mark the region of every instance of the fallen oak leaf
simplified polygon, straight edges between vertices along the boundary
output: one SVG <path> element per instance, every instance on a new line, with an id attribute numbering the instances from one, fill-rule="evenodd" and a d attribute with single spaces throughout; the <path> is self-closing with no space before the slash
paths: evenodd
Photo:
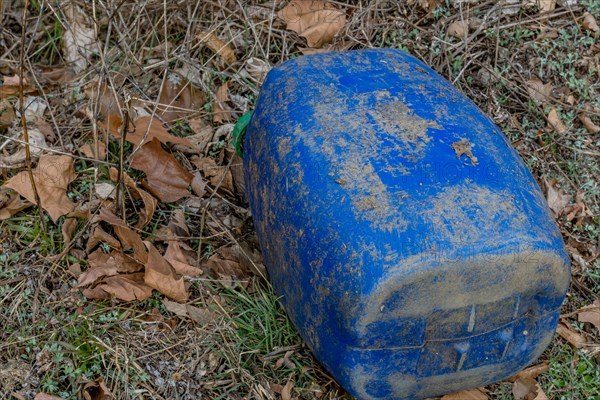
<path id="1" fill-rule="evenodd" d="M 67 189 L 69 184 L 75 177 L 73 165 L 73 158 L 66 155 L 45 155 L 41 157 L 37 166 L 32 172 L 33 177 L 42 208 L 48 213 L 54 222 L 57 222 L 60 217 L 67 214 L 75 208 L 76 204 L 71 201 L 67 195 Z M 30 174 L 26 171 L 22 171 L 10 179 L 4 186 L 12 189 L 32 203 L 36 202 L 35 194 L 30 179 Z"/>
<path id="2" fill-rule="evenodd" d="M 567 132 L 568 128 L 560 118 L 557 111 L 556 107 L 552 107 L 547 117 L 547 121 L 550 127 L 558 133 L 563 134 Z"/>
<path id="3" fill-rule="evenodd" d="M 189 294 L 185 287 L 184 281 L 182 277 L 178 277 L 174 269 L 169 263 L 150 242 L 145 241 L 146 248 L 148 249 L 148 259 L 145 270 L 144 281 L 146 285 L 155 289 L 170 298 L 181 303 L 187 301 Z"/>
<path id="4" fill-rule="evenodd" d="M 578 321 L 583 322 L 590 323 L 595 326 L 599 333 L 600 331 L 600 300 L 595 300 L 592 305 L 585 306 L 579 309 L 577 313 L 578 313 Z"/>
<path id="5" fill-rule="evenodd" d="M 547 201 L 550 208 L 553 212 L 556 217 L 560 216 L 567 205 L 571 202 L 572 196 L 568 194 L 558 186 L 556 179 L 552 179 L 549 181 L 543 178 L 547 191 Z"/>
<path id="6" fill-rule="evenodd" d="M 84 385 L 83 392 L 83 396 L 85 400 L 112 400 L 115 398 L 104 382 L 103 378 L 99 377 L 93 381 L 88 382 Z"/>
<path id="7" fill-rule="evenodd" d="M 169 73 L 164 81 L 161 89 L 157 107 L 158 115 L 167 123 L 183 118 L 194 113 L 204 105 L 205 101 L 204 95 L 200 90 L 196 88 L 186 79 L 175 73 Z"/>
<path id="8" fill-rule="evenodd" d="M 548 400 L 548 398 L 535 380 L 531 378 L 523 378 L 518 380 L 513 383 L 512 391 L 515 398 L 515 400 Z"/>
<path id="9" fill-rule="evenodd" d="M 34 205 L 34 204 L 25 199 L 22 198 L 19 194 L 12 190 L 7 190 L 0 188 L 0 221 L 7 219 L 11 217 L 21 211 L 25 209 Z"/>
<path id="10" fill-rule="evenodd" d="M 201 42 L 222 58 L 224 66 L 231 65 L 236 62 L 236 57 L 234 52 L 229 45 L 217 37 L 214 33 L 210 32 L 199 32 L 196 36 Z"/>
<path id="11" fill-rule="evenodd" d="M 125 172 L 123 172 L 122 177 L 125 184 L 130 190 L 131 195 L 137 200 L 142 200 L 144 207 L 140 209 L 138 213 L 139 217 L 138 221 L 135 226 L 135 228 L 140 229 L 144 227 L 152 220 L 157 204 L 157 200 L 150 194 L 137 186 L 134 180 Z M 118 178 L 118 170 L 112 166 L 109 171 L 110 178 L 113 182 L 117 182 Z"/>
<path id="12" fill-rule="evenodd" d="M 531 98 L 540 102 L 545 102 L 549 101 L 552 97 L 552 92 L 553 88 L 551 83 L 544 84 L 541 80 L 535 78 L 525 82 L 527 89 L 528 93 Z"/>
<path id="13" fill-rule="evenodd" d="M 148 255 L 146 249 L 138 233 L 129 228 L 125 222 L 119 218 L 106 208 L 101 208 L 98 215 L 99 219 L 111 225 L 117 236 L 120 242 L 121 247 L 123 251 L 132 250 L 132 257 L 142 264 L 147 263 Z"/>
<path id="14" fill-rule="evenodd" d="M 594 16 L 588 12 L 584 12 L 583 16 L 582 25 L 584 28 L 594 33 L 599 31 L 600 29 L 596 20 Z"/>
<path id="15" fill-rule="evenodd" d="M 79 276 L 77 287 L 83 287 L 94 283 L 104 277 L 116 275 L 122 273 L 133 273 L 142 271 L 145 267 L 138 262 L 126 256 L 120 252 L 114 250 L 107 254 L 100 249 L 99 249 L 88 255 L 88 269 Z"/>
<path id="16" fill-rule="evenodd" d="M 448 26 L 447 33 L 448 36 L 451 36 L 461 40 L 465 39 L 469 32 L 469 28 L 468 21 L 464 20 L 458 20 L 460 21 L 455 21 Z"/>
<path id="17" fill-rule="evenodd" d="M 467 390 L 445 395 L 440 400 L 487 400 L 490 398 L 480 389 L 470 389 L 472 390 Z"/>
<path id="18" fill-rule="evenodd" d="M 54 396 L 41 392 L 40 391 L 34 398 L 34 400 L 63 400 L 63 398 L 62 397 Z"/>
<path id="19" fill-rule="evenodd" d="M 163 299 L 163 304 L 165 307 L 165 309 L 181 317 L 189 318 L 193 321 L 201 325 L 205 325 L 215 320 L 218 315 L 213 311 L 205 308 L 201 308 L 188 304 L 183 304 L 171 301 L 167 299 Z"/>
<path id="20" fill-rule="evenodd" d="M 144 116 L 135 120 L 133 124 L 134 132 L 128 132 L 126 136 L 126 141 L 137 146 L 146 144 L 150 142 L 155 138 L 161 142 L 167 144 L 167 143 L 178 144 L 192 149 L 196 148 L 188 139 L 172 135 L 168 131 L 157 118 L 153 118 L 150 116 Z M 119 115 L 109 114 L 108 121 L 101 125 L 111 133 L 117 139 L 121 137 L 121 131 L 122 120 Z"/>
<path id="21" fill-rule="evenodd" d="M 213 110 L 213 122 L 216 124 L 220 124 L 226 122 L 231 122 L 232 118 L 232 112 L 231 107 L 226 103 L 229 101 L 228 86 L 228 82 L 226 82 L 220 86 L 215 93 L 215 98 Z"/>
<path id="22" fill-rule="evenodd" d="M 171 265 L 177 274 L 185 276 L 198 276 L 202 274 L 203 270 L 199 268 L 193 266 L 189 264 L 188 259 L 184 253 L 182 248 L 180 244 L 177 240 L 169 240 L 167 248 L 164 257 Z"/>
<path id="23" fill-rule="evenodd" d="M 287 23 L 287 29 L 293 31 L 306 38 L 309 48 L 320 48 L 325 44 L 331 41 L 346 23 L 346 13 L 321 0 L 292 0 L 289 4 L 278 12 L 276 15 Z"/>
<path id="24" fill-rule="evenodd" d="M 145 272 L 139 272 L 130 274 L 123 274 L 107 277 L 99 284 L 95 287 L 86 289 L 82 291 L 83 295 L 89 299 L 109 299 L 113 296 L 124 301 L 142 301 L 152 296 L 152 288 L 148 286 L 144 283 Z"/>
<path id="25" fill-rule="evenodd" d="M 541 363 L 522 370 L 508 379 L 511 382 L 513 382 L 523 378 L 527 378 L 534 379 L 538 377 L 541 374 L 549 371 L 549 364 L 547 360 Z"/>
<path id="26" fill-rule="evenodd" d="M 189 194 L 188 188 L 193 178 L 192 174 L 184 169 L 173 156 L 162 148 L 158 139 L 154 138 L 152 141 L 142 146 L 139 151 L 135 154 L 129 165 L 133 168 L 142 171 L 146 173 L 146 179 L 142 180 L 142 185 L 146 188 L 154 195 L 164 202 L 174 202 Z"/>
<path id="27" fill-rule="evenodd" d="M 559 323 L 556 331 L 559 335 L 576 348 L 580 348 L 584 347 L 587 343 L 586 338 L 582 335 L 574 331 L 569 327 L 563 323 Z"/>

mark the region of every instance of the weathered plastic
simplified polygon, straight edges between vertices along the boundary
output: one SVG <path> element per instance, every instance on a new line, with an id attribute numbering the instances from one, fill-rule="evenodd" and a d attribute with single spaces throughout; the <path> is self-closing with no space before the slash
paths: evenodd
<path id="1" fill-rule="evenodd" d="M 475 105 L 438 74 L 413 57 L 401 51 L 381 49 L 312 55 L 289 60 L 271 71 L 264 83 L 244 141 L 244 161 L 249 201 L 269 274 L 293 323 L 319 360 L 344 388 L 359 399 L 407 399 L 431 397 L 502 380 L 534 361 L 550 343 L 569 281 L 569 260 L 544 198 L 529 171 L 500 130 Z"/>

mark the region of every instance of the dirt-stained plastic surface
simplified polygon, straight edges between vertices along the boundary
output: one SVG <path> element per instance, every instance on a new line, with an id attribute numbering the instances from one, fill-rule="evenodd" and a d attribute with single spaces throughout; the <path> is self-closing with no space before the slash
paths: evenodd
<path id="1" fill-rule="evenodd" d="M 301 57 L 277 67 L 268 75 L 247 133 L 244 159 L 250 204 L 269 273 L 293 322 L 316 356 L 345 388 L 362 399 L 427 397 L 486 383 L 509 376 L 539 355 L 551 337 L 568 282 L 569 268 L 564 246 L 537 185 L 502 133 L 469 101 L 438 75 L 411 57 L 393 50 L 371 50 Z"/>

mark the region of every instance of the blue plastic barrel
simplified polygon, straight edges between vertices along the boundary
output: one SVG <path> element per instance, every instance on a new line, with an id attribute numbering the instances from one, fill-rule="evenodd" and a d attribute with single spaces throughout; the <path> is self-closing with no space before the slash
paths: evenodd
<path id="1" fill-rule="evenodd" d="M 244 163 L 250 206 L 268 272 L 289 316 L 316 357 L 345 389 L 360 399 L 409 399 L 430 397 L 500 381 L 533 362 L 548 345 L 554 333 L 570 276 L 568 256 L 542 193 L 523 162 L 497 126 L 451 84 L 415 58 L 401 51 L 380 49 L 311 55 L 290 60 L 271 70 L 264 84 L 244 140 Z"/>

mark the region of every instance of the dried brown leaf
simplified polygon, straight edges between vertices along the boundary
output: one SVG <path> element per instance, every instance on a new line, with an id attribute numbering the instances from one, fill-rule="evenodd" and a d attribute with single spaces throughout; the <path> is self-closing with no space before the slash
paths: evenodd
<path id="1" fill-rule="evenodd" d="M 75 231 L 77 226 L 78 221 L 77 218 L 71 217 L 65 219 L 61 227 L 61 233 L 63 238 L 63 242 L 66 244 L 70 242 Z"/>
<path id="2" fill-rule="evenodd" d="M 509 379 L 509 381 L 513 382 L 524 378 L 535 379 L 541 374 L 547 372 L 549 369 L 549 364 L 547 360 L 542 363 L 532 366 L 521 371 L 516 374 Z"/>
<path id="3" fill-rule="evenodd" d="M 185 254 L 180 244 L 177 240 L 170 240 L 166 251 L 164 257 L 171 265 L 177 274 L 187 276 L 198 276 L 202 274 L 203 270 L 195 267 L 189 264 L 188 258 Z"/>
<path id="4" fill-rule="evenodd" d="M 226 82 L 220 86 L 215 93 L 215 98 L 213 112 L 213 121 L 215 124 L 219 124 L 232 121 L 232 112 L 231 107 L 226 103 L 229 101 L 228 86 L 228 82 Z"/>
<path id="5" fill-rule="evenodd" d="M 144 227 L 152 220 L 157 204 L 157 200 L 149 193 L 137 186 L 135 182 L 128 174 L 124 172 L 122 178 L 125 184 L 130 190 L 129 192 L 135 200 L 142 200 L 144 207 L 138 210 L 139 218 L 134 228 L 140 229 Z M 118 179 L 118 172 L 116 168 L 110 167 L 110 179 L 115 183 Z"/>
<path id="6" fill-rule="evenodd" d="M 225 42 L 218 38 L 214 33 L 210 32 L 201 32 L 197 34 L 197 38 L 210 49 L 221 57 L 223 61 L 223 66 L 228 66 L 234 64 L 236 61 L 236 57 L 234 52 L 230 46 Z"/>
<path id="7" fill-rule="evenodd" d="M 189 294 L 185 287 L 183 277 L 178 277 L 174 269 L 169 263 L 158 251 L 151 243 L 146 241 L 145 243 L 148 250 L 148 261 L 146 265 L 144 280 L 145 284 L 157 290 L 168 297 L 176 301 L 181 302 L 187 301 Z"/>
<path id="8" fill-rule="evenodd" d="M 146 116 L 138 118 L 134 122 L 134 130 L 126 135 L 126 140 L 136 146 L 143 142 L 145 144 L 149 143 L 155 138 L 165 144 L 169 143 L 181 145 L 190 148 L 194 148 L 194 146 L 188 139 L 172 135 L 168 131 L 157 118 L 153 118 L 150 116 Z M 110 116 L 112 123 L 109 125 L 115 127 L 109 130 L 111 134 L 117 138 L 121 138 L 120 129 L 122 123 L 121 118 L 112 114 Z"/>
<path id="9" fill-rule="evenodd" d="M 65 14 L 68 22 L 62 36 L 67 61 L 72 64 L 74 70 L 77 73 L 85 69 L 88 64 L 88 58 L 95 49 L 96 37 L 93 21 L 89 14 L 84 12 L 80 7 L 73 3 L 66 3 L 63 8 Z"/>
<path id="10" fill-rule="evenodd" d="M 103 378 L 100 377 L 91 382 L 87 382 L 84 386 L 83 391 L 83 396 L 85 400 L 112 400 L 115 398 L 104 382 Z"/>
<path id="11" fill-rule="evenodd" d="M 599 333 L 600 331 L 600 300 L 596 300 L 593 304 L 583 307 L 578 310 L 578 321 L 583 322 L 590 323 L 595 326 Z"/>
<path id="12" fill-rule="evenodd" d="M 514 382 L 512 390 L 515 400 L 549 400 L 545 394 L 534 379 L 530 378 L 523 378 Z"/>
<path id="13" fill-rule="evenodd" d="M 99 249 L 88 256 L 88 269 L 79 276 L 77 287 L 83 287 L 94 283 L 106 277 L 124 273 L 133 273 L 142 271 L 145 266 L 117 251 L 112 251 L 108 254 Z"/>
<path id="14" fill-rule="evenodd" d="M 600 132 L 600 127 L 593 122 L 590 117 L 594 112 L 594 108 L 591 104 L 586 104 L 583 111 L 578 115 L 578 117 L 584 126 L 588 131 L 593 134 Z"/>
<path id="15" fill-rule="evenodd" d="M 568 342 L 572 345 L 577 348 L 581 348 L 585 346 L 587 342 L 586 338 L 582 335 L 576 332 L 571 328 L 569 326 L 559 322 L 556 332 Z"/>
<path id="16" fill-rule="evenodd" d="M 40 158 L 38 165 L 33 171 L 33 175 L 36 188 L 39 195 L 42 208 L 50 215 L 54 222 L 57 222 L 60 217 L 68 213 L 75 208 L 75 203 L 71 202 L 67 195 L 68 186 L 75 176 L 73 166 L 73 160 L 70 156 L 64 155 L 45 155 Z M 22 171 L 10 179 L 4 186 L 13 189 L 32 203 L 36 201 L 34 192 L 28 171 Z"/>
<path id="17" fill-rule="evenodd" d="M 171 301 L 167 299 L 163 299 L 163 304 L 165 307 L 165 309 L 181 317 L 189 318 L 195 322 L 201 325 L 205 325 L 215 320 L 218 315 L 213 311 L 205 308 L 201 308 L 187 304 L 183 304 Z"/>
<path id="18" fill-rule="evenodd" d="M 556 8 L 556 0 L 537 0 L 539 8 L 540 8 L 540 12 L 544 13 L 552 11 Z"/>
<path id="19" fill-rule="evenodd" d="M 552 179 L 549 181 L 544 178 L 544 182 L 547 190 L 547 201 L 550 208 L 556 216 L 560 216 L 567 205 L 571 202 L 572 196 L 568 194 L 558 186 L 556 179 Z"/>
<path id="20" fill-rule="evenodd" d="M 486 394 L 479 389 L 470 389 L 472 390 L 467 390 L 445 395 L 440 400 L 488 400 L 489 398 Z"/>
<path id="21" fill-rule="evenodd" d="M 594 16 L 588 12 L 584 12 L 583 17 L 582 26 L 586 29 L 592 32 L 598 32 L 600 29 L 596 20 Z"/>
<path id="22" fill-rule="evenodd" d="M 125 222 L 119 218 L 106 208 L 102 208 L 99 212 L 99 219 L 111 225 L 117 236 L 120 242 L 121 247 L 124 251 L 131 250 L 131 256 L 140 263 L 146 263 L 148 256 L 144 245 L 140 237 L 140 235 L 127 226 Z"/>
<path id="23" fill-rule="evenodd" d="M 102 283 L 95 287 L 83 290 L 83 295 L 89 299 L 108 299 L 112 296 L 124 301 L 133 301 L 137 300 L 141 301 L 149 298 L 152 294 L 152 288 L 148 286 L 144 283 L 144 278 L 145 274 L 141 272 L 129 274 L 121 274 L 104 278 Z"/>
<path id="24" fill-rule="evenodd" d="M 447 35 L 463 40 L 465 39 L 469 32 L 469 28 L 468 21 L 464 20 L 459 20 L 454 22 L 449 25 L 447 31 Z"/>
<path id="25" fill-rule="evenodd" d="M 8 101 L 3 99 L 0 96 L 0 130 L 10 127 L 16 119 L 16 114 L 12 105 Z"/>
<path id="26" fill-rule="evenodd" d="M 292 398 L 292 393 L 294 386 L 294 384 L 291 379 L 290 379 L 282 389 L 281 394 L 281 400 L 291 400 Z"/>
<path id="27" fill-rule="evenodd" d="M 178 74 L 170 73 L 164 81 L 162 87 L 158 104 L 158 115 L 166 122 L 171 122 L 188 116 L 196 112 L 204 105 L 205 101 L 204 94 L 187 80 Z"/>
<path id="28" fill-rule="evenodd" d="M 201 170 L 204 175 L 210 182 L 212 186 L 229 194 L 234 194 L 235 192 L 233 177 L 229 167 L 217 165 L 215 160 L 210 157 L 205 157 L 203 158 L 193 158 L 192 163 Z"/>
<path id="29" fill-rule="evenodd" d="M 549 126 L 557 132 L 557 133 L 562 134 L 566 133 L 568 130 L 568 128 L 560 118 L 558 114 L 557 109 L 553 106 L 547 117 L 547 119 Z"/>
<path id="30" fill-rule="evenodd" d="M 87 143 L 81 146 L 79 150 L 86 158 L 102 160 L 106 157 L 106 146 L 103 141 L 98 141 L 97 145 L 99 146 L 97 148 L 92 144 Z"/>
<path id="31" fill-rule="evenodd" d="M 552 97 L 552 92 L 553 88 L 551 83 L 544 84 L 541 80 L 535 78 L 525 82 L 527 89 L 528 93 L 531 98 L 540 102 L 548 102 Z"/>
<path id="32" fill-rule="evenodd" d="M 288 5 L 279 11 L 277 15 L 287 23 L 287 29 L 294 31 L 307 39 L 308 46 L 311 48 L 320 48 L 325 44 L 330 42 L 346 23 L 346 16 L 345 12 L 337 9 L 331 4 L 320 0 L 292 0 Z"/>
<path id="33" fill-rule="evenodd" d="M 184 169 L 173 156 L 162 148 L 159 141 L 156 138 L 142 146 L 132 159 L 130 166 L 146 173 L 146 179 L 142 181 L 143 186 L 149 190 L 154 195 L 164 202 L 174 202 L 185 196 L 189 195 L 188 188 L 193 178 L 192 174 Z"/>
<path id="34" fill-rule="evenodd" d="M 0 221 L 7 219 L 11 217 L 21 211 L 27 208 L 32 206 L 34 204 L 23 198 L 18 194 L 11 190 L 4 189 L 0 187 Z"/>
<path id="35" fill-rule="evenodd" d="M 241 264 L 239 260 L 239 248 L 237 245 L 230 247 L 221 247 L 208 259 L 206 265 L 209 268 L 216 273 L 225 276 L 231 276 L 239 278 L 249 277 L 250 271 Z"/>
<path id="36" fill-rule="evenodd" d="M 42 392 L 35 395 L 34 400 L 63 400 L 63 398 L 61 397 L 49 395 L 45 393 Z"/>
<path id="37" fill-rule="evenodd" d="M 122 249 L 121 245 L 119 241 L 104 230 L 98 225 L 93 227 L 88 243 L 86 245 L 86 252 L 89 253 L 100 243 L 106 243 L 110 248 L 115 249 Z"/>
<path id="38" fill-rule="evenodd" d="M 193 179 L 191 184 L 192 192 L 197 196 L 201 198 L 202 197 L 206 194 L 206 187 L 207 183 L 206 181 L 199 172 L 196 172 Z"/>

